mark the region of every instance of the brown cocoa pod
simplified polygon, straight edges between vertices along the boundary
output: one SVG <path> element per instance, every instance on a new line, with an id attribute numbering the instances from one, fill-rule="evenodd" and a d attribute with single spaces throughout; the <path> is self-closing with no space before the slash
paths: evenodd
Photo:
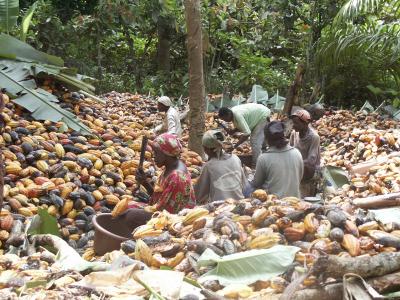
<path id="1" fill-rule="evenodd" d="M 18 212 L 18 210 L 22 207 L 21 203 L 17 200 L 13 198 L 10 198 L 8 201 L 8 203 L 11 207 L 13 211 Z"/>
<path id="2" fill-rule="evenodd" d="M 6 230 L 8 232 L 10 232 L 11 228 L 12 228 L 13 222 L 14 221 L 13 216 L 9 214 L 1 219 L 0 225 L 1 229 Z"/>
<path id="3" fill-rule="evenodd" d="M 289 242 L 299 241 L 300 240 L 304 237 L 305 233 L 305 232 L 304 228 L 297 228 L 289 227 L 284 229 L 284 235 Z"/>

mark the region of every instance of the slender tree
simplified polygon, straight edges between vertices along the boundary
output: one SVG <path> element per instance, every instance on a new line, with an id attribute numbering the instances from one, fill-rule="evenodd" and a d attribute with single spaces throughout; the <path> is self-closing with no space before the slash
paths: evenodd
<path id="1" fill-rule="evenodd" d="M 190 149 L 202 155 L 203 155 L 203 151 L 201 143 L 202 136 L 204 132 L 205 122 L 205 91 L 203 71 L 202 31 L 200 8 L 200 0 L 184 0 L 187 29 L 187 45 L 189 69 L 189 96 L 190 118 L 189 145 Z"/>

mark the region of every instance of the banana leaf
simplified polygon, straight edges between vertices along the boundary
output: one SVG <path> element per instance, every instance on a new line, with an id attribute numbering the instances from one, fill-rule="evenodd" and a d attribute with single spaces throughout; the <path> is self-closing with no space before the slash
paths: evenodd
<path id="1" fill-rule="evenodd" d="M 226 107 L 231 108 L 240 104 L 243 99 L 243 98 L 239 96 L 240 97 L 235 97 L 231 99 L 226 95 L 224 95 L 221 99 L 219 103 L 217 108 Z M 217 105 L 217 102 L 213 102 L 216 103 L 213 105 Z"/>
<path id="2" fill-rule="evenodd" d="M 272 108 L 275 111 L 281 111 L 283 110 L 286 99 L 286 98 L 279 95 L 279 91 L 277 91 L 277 93 L 266 102 L 268 107 Z"/>
<path id="3" fill-rule="evenodd" d="M 51 55 L 45 53 L 37 50 L 28 44 L 21 41 L 13 37 L 6 34 L 0 34 L 0 58 L 12 59 L 20 61 L 29 62 L 36 62 L 58 66 L 62 67 L 64 66 L 64 62 L 61 58 Z"/>
<path id="4" fill-rule="evenodd" d="M 338 167 L 332 166 L 325 166 L 322 170 L 322 174 L 324 178 L 324 180 L 336 190 L 344 185 L 349 183 L 349 180 L 347 172 L 342 169 Z"/>
<path id="5" fill-rule="evenodd" d="M 209 280 L 218 280 L 222 285 L 226 286 L 232 284 L 244 284 L 248 285 L 260 280 L 267 280 L 284 273 L 293 262 L 296 254 L 300 249 L 297 247 L 291 246 L 277 245 L 268 249 L 251 250 L 221 257 L 216 254 L 210 249 L 206 249 L 197 262 L 199 266 L 205 266 L 216 265 L 215 268 L 200 277 L 198 281 L 200 284 Z"/>
<path id="6" fill-rule="evenodd" d="M 268 100 L 269 99 L 268 94 L 269 93 L 265 90 L 259 85 L 253 85 L 251 93 L 249 99 L 248 98 L 248 103 L 261 103 L 265 104 Z"/>
<path id="7" fill-rule="evenodd" d="M 362 112 L 370 113 L 374 112 L 375 108 L 371 105 L 369 101 L 366 101 L 360 110 Z"/>
<path id="8" fill-rule="evenodd" d="M 19 14 L 19 1 L 17 0 L 0 0 L 0 29 L 2 29 L 7 32 L 8 32 L 16 25 Z M 3 45 L 0 41 L 1 47 L 3 47 Z"/>
<path id="9" fill-rule="evenodd" d="M 31 75 L 30 64 L 24 63 L 12 62 L 12 61 L 5 65 L 4 61 L 0 61 L 0 87 L 7 88 L 8 94 L 9 92 L 13 98 L 18 97 L 17 99 L 13 99 L 14 102 L 32 112 L 32 117 L 38 120 L 49 120 L 53 122 L 63 122 L 70 128 L 83 134 L 92 134 L 89 128 L 85 125 L 72 113 L 61 108 L 58 104 L 58 100 L 55 96 L 40 88 L 36 88 L 36 82 L 28 77 Z"/>
<path id="10" fill-rule="evenodd" d="M 64 83 L 67 87 L 73 90 L 82 90 L 86 92 L 91 93 L 95 91 L 95 87 L 88 83 L 87 83 L 82 80 L 78 78 L 78 75 L 74 69 L 66 68 L 55 66 L 49 65 L 39 64 L 31 63 L 32 73 L 33 76 L 38 76 L 42 74 L 46 74 L 51 76 L 57 80 Z M 88 78 L 90 77 L 85 77 Z"/>

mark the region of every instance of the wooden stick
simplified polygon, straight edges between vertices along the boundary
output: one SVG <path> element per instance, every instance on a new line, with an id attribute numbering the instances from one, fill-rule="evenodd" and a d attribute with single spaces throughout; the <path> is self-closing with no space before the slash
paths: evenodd
<path id="1" fill-rule="evenodd" d="M 400 194 L 399 192 L 397 193 L 386 194 L 384 195 L 372 196 L 364 198 L 357 198 L 353 200 L 353 204 L 361 208 L 367 209 L 380 208 L 400 205 Z"/>
<path id="2" fill-rule="evenodd" d="M 400 270 L 400 252 L 395 252 L 391 253 L 381 253 L 374 256 L 365 256 L 346 258 L 348 257 L 340 257 L 332 255 L 318 257 L 313 266 L 313 274 L 317 275 L 322 275 L 326 278 L 331 277 L 331 278 L 340 279 L 347 273 L 354 273 L 364 278 L 369 278 L 389 274 Z"/>
<path id="3" fill-rule="evenodd" d="M 316 299 L 333 300 L 342 299 L 343 291 L 343 283 L 333 283 L 319 288 L 299 290 L 289 299 L 294 300 L 318 300 Z M 369 279 L 367 282 L 369 284 L 379 293 L 386 293 L 398 290 L 400 286 L 400 271 L 395 273 L 389 274 Z"/>

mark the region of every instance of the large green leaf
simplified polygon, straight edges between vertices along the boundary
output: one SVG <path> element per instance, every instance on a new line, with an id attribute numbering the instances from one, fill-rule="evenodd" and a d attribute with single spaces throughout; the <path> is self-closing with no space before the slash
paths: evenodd
<path id="1" fill-rule="evenodd" d="M 338 167 L 328 165 L 323 168 L 322 171 L 323 176 L 328 185 L 332 186 L 335 190 L 342 187 L 344 185 L 349 183 L 349 180 L 348 175 L 346 171 Z"/>
<path id="2" fill-rule="evenodd" d="M 90 84 L 85 82 L 81 79 L 81 75 L 76 73 L 76 70 L 68 68 L 60 67 L 51 65 L 39 64 L 34 64 L 30 65 L 32 66 L 33 76 L 37 76 L 42 73 L 53 76 L 57 80 L 62 82 L 68 87 L 72 89 L 85 91 L 91 93 L 95 91 L 95 87 Z"/>
<path id="3" fill-rule="evenodd" d="M 19 14 L 19 1 L 17 0 L 0 0 L 0 29 L 4 30 L 4 31 L 8 32 L 16 25 Z M 1 48 L 4 45 L 0 42 Z"/>
<path id="4" fill-rule="evenodd" d="M 31 75 L 35 77 L 40 76 L 44 74 L 52 77 L 56 80 L 61 82 L 72 91 L 78 91 L 100 103 L 105 104 L 105 100 L 99 98 L 94 95 L 95 87 L 87 82 L 95 80 L 90 77 L 78 74 L 76 69 L 38 63 L 19 62 L 8 60 L 0 60 L 0 65 L 8 65 L 12 64 L 15 66 L 22 65 L 29 69 Z"/>
<path id="5" fill-rule="evenodd" d="M 369 101 L 366 101 L 360 110 L 361 112 L 372 113 L 375 109 L 370 103 Z"/>
<path id="6" fill-rule="evenodd" d="M 267 99 L 269 98 L 268 93 L 266 90 L 264 90 L 262 86 L 258 85 L 253 85 L 252 89 L 248 102 L 257 103 L 264 103 L 269 100 Z"/>
<path id="7" fill-rule="evenodd" d="M 25 42 L 26 40 L 26 36 L 29 29 L 30 23 L 37 6 L 38 2 L 34 2 L 36 3 L 33 3 L 24 16 L 21 23 L 21 28 L 20 37 L 21 41 Z"/>
<path id="8" fill-rule="evenodd" d="M 293 262 L 295 255 L 300 249 L 298 247 L 290 246 L 278 245 L 268 249 L 251 250 L 221 257 L 214 253 L 212 250 L 208 249 L 202 254 L 198 261 L 199 266 L 207 266 L 216 264 L 216 267 L 199 278 L 200 283 L 210 280 L 218 280 L 222 285 L 226 286 L 230 284 L 251 284 L 259 280 L 267 280 L 280 274 L 284 273 Z"/>
<path id="9" fill-rule="evenodd" d="M 0 61 L 0 87 L 7 88 L 7 90 L 12 96 L 20 98 L 12 100 L 16 103 L 30 111 L 35 119 L 42 120 L 49 120 L 53 122 L 57 122 L 62 121 L 69 127 L 84 134 L 92 134 L 89 128 L 86 126 L 72 113 L 63 109 L 57 104 L 58 100 L 55 96 L 42 89 L 36 87 L 36 82 L 32 79 L 28 79 L 31 74 L 30 64 L 9 61 L 6 65 L 4 61 Z"/>
<path id="10" fill-rule="evenodd" d="M 277 92 L 273 97 L 269 98 L 267 102 L 266 102 L 268 107 L 272 108 L 275 111 L 281 111 L 283 110 L 286 99 L 285 97 L 280 96 L 278 90 Z"/>
<path id="11" fill-rule="evenodd" d="M 47 210 L 43 209 L 39 207 L 38 210 L 38 214 L 33 217 L 30 224 L 29 228 L 27 230 L 27 234 L 33 235 L 36 234 L 52 234 L 58 236 L 60 236 L 56 218 L 48 213 Z"/>
<path id="12" fill-rule="evenodd" d="M 5 34 L 0 34 L 0 58 L 13 59 L 21 61 L 30 62 L 37 62 L 59 66 L 64 66 L 64 63 L 62 59 L 58 57 L 44 53 L 35 49 L 31 46 L 9 35 Z"/>

